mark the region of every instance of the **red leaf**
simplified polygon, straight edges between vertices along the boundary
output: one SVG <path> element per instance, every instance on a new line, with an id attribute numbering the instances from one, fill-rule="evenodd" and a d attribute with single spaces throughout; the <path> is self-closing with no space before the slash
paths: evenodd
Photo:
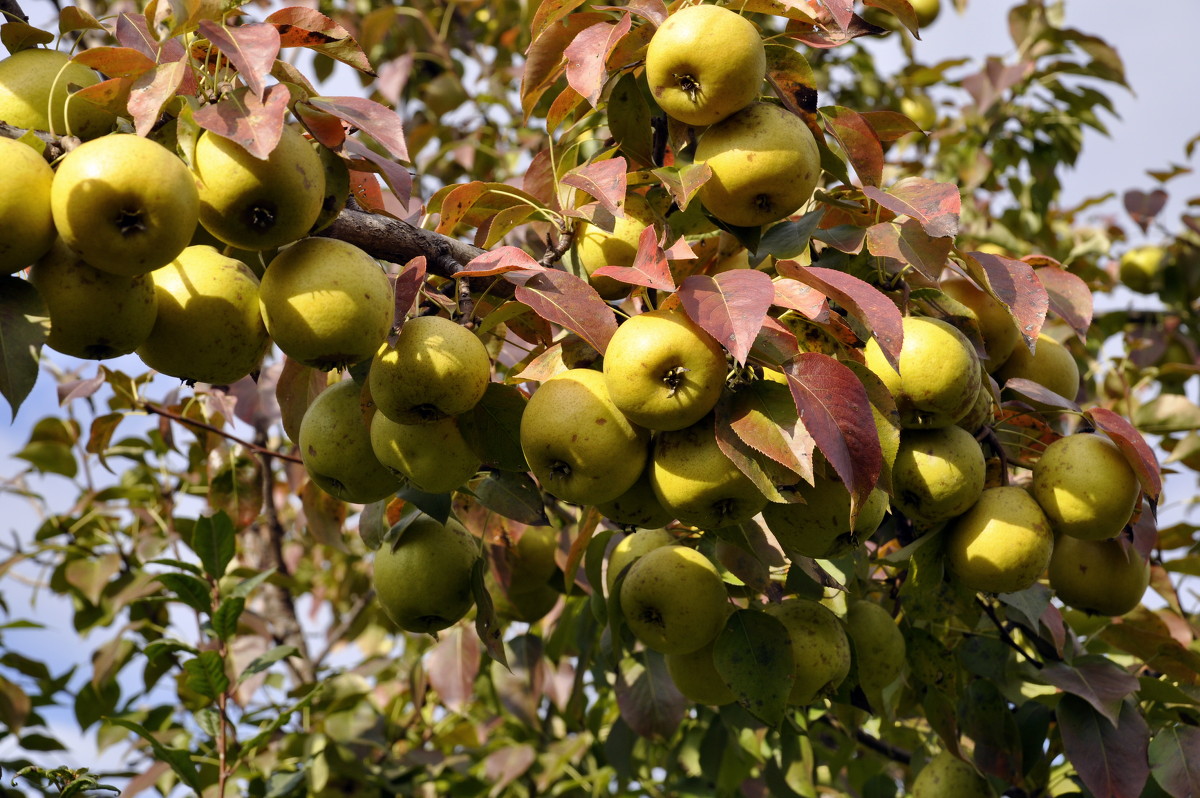
<path id="1" fill-rule="evenodd" d="M 395 326 L 400 326 L 413 306 L 423 286 L 427 268 L 426 257 L 422 255 L 410 260 L 396 277 L 394 285 L 395 307 Z"/>
<path id="2" fill-rule="evenodd" d="M 677 294 L 688 316 L 726 348 L 739 364 L 744 364 L 768 310 L 774 299 L 774 286 L 769 276 L 756 270 L 738 269 L 719 274 L 715 278 L 707 275 L 692 275 L 685 279 Z"/>
<path id="3" fill-rule="evenodd" d="M 1085 338 L 1092 321 L 1094 309 L 1092 292 L 1080 277 L 1054 265 L 1034 269 L 1036 274 L 1048 293 L 1049 309 L 1065 320 L 1081 338 Z"/>
<path id="4" fill-rule="evenodd" d="M 953 247 L 953 239 L 948 237 L 932 237 L 920 223 L 913 219 L 909 219 L 899 226 L 898 247 L 904 261 L 912 265 L 931 279 L 937 279 L 945 266 L 950 252 Z"/>
<path id="5" fill-rule="evenodd" d="M 796 356 L 800 351 L 796 335 L 784 325 L 773 317 L 766 317 L 757 337 L 752 351 L 755 357 L 773 364 L 780 364 Z"/>
<path id="6" fill-rule="evenodd" d="M 280 34 L 276 27 L 265 23 L 254 23 L 231 27 L 227 27 L 208 20 L 200 20 L 199 25 L 200 32 L 231 62 L 254 95 L 261 101 L 266 90 L 263 78 L 269 74 L 280 49 Z"/>
<path id="7" fill-rule="evenodd" d="M 864 194 L 884 207 L 898 214 L 909 216 L 918 221 L 929 235 L 935 237 L 951 237 L 957 234 L 959 217 L 961 210 L 961 198 L 958 187 L 951 183 L 939 183 L 925 178 L 911 177 L 898 182 L 886 193 L 872 186 L 863 187 Z"/>
<path id="8" fill-rule="evenodd" d="M 919 126 L 911 119 L 903 114 L 895 111 L 868 111 L 861 114 L 874 131 L 881 141 L 893 141 L 907 134 L 914 132 L 923 132 Z"/>
<path id="9" fill-rule="evenodd" d="M 828 9 L 837 25 L 844 30 L 848 28 L 853 17 L 853 0 L 821 0 L 822 4 Z"/>
<path id="10" fill-rule="evenodd" d="M 669 166 L 651 170 L 653 174 L 661 180 L 664 187 L 670 192 L 675 203 L 682 210 L 686 210 L 696 193 L 712 176 L 711 166 L 705 163 L 691 163 L 681 167 L 675 166 Z"/>
<path id="11" fill-rule="evenodd" d="M 365 159 L 374 165 L 402 206 L 407 206 L 411 200 L 412 190 L 412 175 L 409 170 L 381 155 L 355 139 L 347 138 L 344 142 L 345 149 L 354 156 Z"/>
<path id="12" fill-rule="evenodd" d="M 265 22 L 276 27 L 279 32 L 281 47 L 307 47 L 351 66 L 371 76 L 375 74 L 366 56 L 348 31 L 328 17 L 312 9 L 301 7 L 288 7 L 275 12 L 266 18 Z"/>
<path id="13" fill-rule="evenodd" d="M 127 47 L 97 47 L 85 50 L 75 55 L 72 60 L 99 71 L 110 77 L 137 77 L 153 69 L 156 65 L 155 59 L 139 49 Z"/>
<path id="14" fill-rule="evenodd" d="M 685 238 L 681 236 L 670 247 L 665 249 L 665 257 L 668 261 L 677 260 L 692 260 L 698 258 L 697 254 L 687 242 Z"/>
<path id="15" fill-rule="evenodd" d="M 176 39 L 170 39 L 161 43 L 150 33 L 144 15 L 123 13 L 118 16 L 115 32 L 115 37 L 122 46 L 137 50 L 158 64 L 160 55 L 165 56 L 167 60 L 179 60 L 185 53 L 182 44 Z"/>
<path id="16" fill-rule="evenodd" d="M 1083 699 L 1067 694 L 1061 699 L 1056 714 L 1065 754 L 1074 766 L 1085 786 L 1095 795 L 1113 798 L 1138 798 L 1149 777 L 1148 751 L 1149 730 L 1136 705 L 1127 701 L 1122 704 L 1118 724 L 1112 724 Z"/>
<path id="17" fill-rule="evenodd" d="M 775 296 L 773 300 L 773 304 L 798 311 L 806 317 L 812 320 L 821 320 L 825 318 L 829 311 L 827 300 L 824 294 L 812 287 L 793 280 L 782 280 L 774 282 Z"/>
<path id="18" fill-rule="evenodd" d="M 1153 501 L 1157 501 L 1161 495 L 1162 479 L 1160 468 L 1153 450 L 1140 433 L 1128 420 L 1111 410 L 1100 407 L 1095 407 L 1086 411 L 1084 415 L 1098 429 L 1106 433 L 1120 449 L 1140 480 L 1144 493 Z"/>
<path id="19" fill-rule="evenodd" d="M 149 135 L 159 118 L 164 105 L 175 96 L 184 78 L 190 72 L 186 61 L 180 60 L 160 64 L 133 81 L 127 103 L 127 108 L 134 121 L 137 134 L 142 137 Z"/>
<path id="20" fill-rule="evenodd" d="M 1127 190 L 1123 197 L 1123 203 L 1126 211 L 1145 234 L 1153 220 L 1162 210 L 1168 198 L 1167 192 L 1162 189 L 1155 189 L 1148 193 L 1138 190 Z"/>
<path id="21" fill-rule="evenodd" d="M 1011 310 L 1029 350 L 1033 353 L 1049 307 L 1049 296 L 1034 270 L 1027 263 L 986 253 L 968 252 L 968 260 L 981 265 L 986 276 L 986 281 L 1000 300 Z M 982 285 L 979 275 L 971 275 Z"/>
<path id="22" fill-rule="evenodd" d="M 1118 720 L 1124 698 L 1139 690 L 1138 679 L 1125 671 L 1107 658 L 1095 656 L 1078 657 L 1070 664 L 1059 662 L 1048 663 L 1037 675 L 1047 683 L 1084 699 L 1110 722 L 1115 724 Z"/>
<path id="23" fill-rule="evenodd" d="M 676 287 L 672 277 L 665 253 L 659 244 L 654 226 L 648 224 L 640 234 L 638 251 L 631 267 L 605 266 L 595 270 L 594 274 L 610 277 L 624 283 L 643 286 L 665 291 L 674 291 Z"/>
<path id="24" fill-rule="evenodd" d="M 883 464 L 883 457 L 867 391 L 851 369 L 829 356 L 817 353 L 802 353 L 783 366 L 802 423 L 851 493 L 853 519 L 877 483 Z"/>
<path id="25" fill-rule="evenodd" d="M 617 326 L 612 310 L 591 285 L 584 280 L 563 271 L 543 269 L 538 271 L 510 273 L 505 278 L 516 285 L 514 295 L 517 300 L 527 305 L 541 318 L 575 332 L 602 355 Z"/>
<path id="26" fill-rule="evenodd" d="M 378 103 L 364 98 L 350 97 L 315 97 L 308 100 L 310 105 L 346 121 L 371 136 L 391 155 L 398 160 L 405 161 L 409 160 L 401 119 L 396 112 Z"/>
<path id="27" fill-rule="evenodd" d="M 602 23 L 607 24 L 608 16 L 601 12 L 582 12 L 571 14 L 565 12 L 560 24 L 549 24 L 539 27 L 535 18 L 531 43 L 525 54 L 526 59 L 521 79 L 521 102 L 523 111 L 527 119 L 542 96 L 558 79 L 563 71 L 564 51 L 579 33 L 590 26 Z M 542 10 L 556 4 L 553 0 L 542 4 L 538 13 L 539 18 Z"/>
<path id="28" fill-rule="evenodd" d="M 799 419 L 793 399 L 783 385 L 766 380 L 759 380 L 735 393 L 730 416 L 730 427 L 744 443 L 800 476 L 809 484 L 813 483 L 813 452 L 817 444 Z"/>
<path id="29" fill-rule="evenodd" d="M 197 111 L 194 116 L 197 125 L 240 145 L 256 158 L 265 160 L 275 148 L 281 137 L 290 94 L 282 84 L 275 84 L 267 90 L 264 102 L 260 103 L 245 87 L 228 94 L 215 104 L 206 106 Z"/>
<path id="30" fill-rule="evenodd" d="M 381 188 L 377 177 L 374 173 L 360 171 L 351 169 L 350 174 L 350 194 L 362 209 L 372 213 L 385 213 L 385 204 Z"/>
<path id="31" fill-rule="evenodd" d="M 497 275 L 515 271 L 544 270 L 542 266 L 530 255 L 517 247 L 511 246 L 503 246 L 496 249 L 482 254 L 472 260 L 459 272 L 459 276 L 470 277 L 479 277 Z"/>
<path id="32" fill-rule="evenodd" d="M 464 626 L 459 623 L 444 632 L 438 642 L 428 654 L 428 677 L 440 700 L 450 711 L 461 712 L 475 697 L 474 683 L 480 668 L 481 654 L 479 637 L 473 633 L 468 634 Z"/>
<path id="33" fill-rule="evenodd" d="M 816 267 L 805 268 L 795 261 L 781 261 L 776 265 L 779 274 L 814 287 L 838 303 L 852 316 L 872 332 L 886 358 L 894 368 L 898 368 L 898 360 L 903 341 L 903 317 L 896 305 L 885 295 L 877 289 L 859 278 L 838 270 Z"/>
<path id="34" fill-rule="evenodd" d="M 822 114 L 829 124 L 833 136 L 838 140 L 864 186 L 878 186 L 881 180 L 884 160 L 882 146 L 873 129 L 861 115 L 848 108 L 835 106 L 822 109 Z"/>
<path id="35" fill-rule="evenodd" d="M 624 217 L 624 206 L 627 187 L 627 162 L 622 156 L 584 165 L 571 170 L 561 178 L 562 183 L 582 190 L 599 200 L 605 209 L 615 217 Z"/>
<path id="36" fill-rule="evenodd" d="M 713 430 L 718 448 L 758 489 L 768 500 L 783 502 L 785 498 L 776 487 L 776 482 L 768 473 L 752 447 L 733 431 L 730 421 L 730 410 L 728 402 L 719 402 L 715 409 Z M 790 475 L 778 480 L 781 483 L 791 483 L 798 477 Z"/>
<path id="37" fill-rule="evenodd" d="M 664 23 L 669 13 L 666 3 L 662 0 L 630 0 L 626 6 L 609 6 L 597 5 L 592 7 L 598 10 L 611 11 L 626 11 L 644 18 L 656 27 Z"/>
<path id="38" fill-rule="evenodd" d="M 598 105 L 608 73 L 606 63 L 608 56 L 620 41 L 630 31 L 632 18 L 627 12 L 618 23 L 598 23 L 581 31 L 565 49 L 567 82 L 594 107 Z"/>

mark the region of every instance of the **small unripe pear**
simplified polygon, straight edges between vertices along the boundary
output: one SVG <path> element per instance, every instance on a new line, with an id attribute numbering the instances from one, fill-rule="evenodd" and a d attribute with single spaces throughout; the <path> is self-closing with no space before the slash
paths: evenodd
<path id="1" fill-rule="evenodd" d="M 370 414 L 374 409 L 363 400 L 363 388 L 352 380 L 344 380 L 327 388 L 316 397 L 307 409 L 301 422 L 298 438 L 299 452 L 309 476 L 322 490 L 344 501 L 365 504 L 386 498 L 401 487 L 400 481 L 375 457 L 370 441 Z"/>
<path id="2" fill-rule="evenodd" d="M 1069 400 L 1074 400 L 1079 390 L 1080 376 L 1078 366 L 1070 351 L 1062 344 L 1043 331 L 1037 339 L 1035 353 L 1031 354 L 1023 343 L 1015 348 L 1011 356 L 995 374 L 996 380 L 1002 384 L 1009 379 L 1018 378 L 1028 379 Z"/>
<path id="3" fill-rule="evenodd" d="M 479 553 L 477 541 L 460 523 L 452 518 L 443 525 L 433 518 L 422 516 L 406 526 L 395 545 L 385 543 L 375 554 L 373 579 L 379 601 L 386 614 L 402 630 L 419 633 L 432 633 L 449 627 L 462 618 L 474 603 L 471 585 L 472 570 Z"/>
<path id="4" fill-rule="evenodd" d="M 969 764 L 948 752 L 943 751 L 930 760 L 918 774 L 912 785 L 912 798 L 994 798 L 995 793 L 988 782 Z"/>
<path id="5" fill-rule="evenodd" d="M 49 251 L 56 238 L 51 209 L 51 186 L 54 173 L 50 166 L 34 149 L 23 142 L 0 137 L 0 162 L 6 164 L 0 174 L 0 275 L 8 274 L 24 269 Z"/>

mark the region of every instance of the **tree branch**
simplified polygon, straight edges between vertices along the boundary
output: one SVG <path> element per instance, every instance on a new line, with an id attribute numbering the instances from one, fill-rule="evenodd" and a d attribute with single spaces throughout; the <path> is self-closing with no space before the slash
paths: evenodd
<path id="1" fill-rule="evenodd" d="M 0 137 L 18 139 L 29 132 L 44 143 L 43 158 L 48 162 L 53 162 L 66 153 L 78 146 L 81 142 L 77 137 L 69 136 L 61 136 L 38 130 L 19 127 L 0 121 Z M 5 4 L 10 0 L 0 0 L 0 8 Z"/>
<path id="2" fill-rule="evenodd" d="M 298 456 L 277 451 L 262 445 L 239 438 L 222 429 L 204 422 L 188 418 L 151 402 L 143 402 L 139 407 L 147 412 L 164 417 L 176 422 L 212 433 L 245 447 L 249 450 L 266 458 L 275 458 L 302 464 L 302 459 Z"/>
<path id="3" fill-rule="evenodd" d="M 0 0 L 0 13 L 2 13 L 6 21 L 10 21 L 14 19 L 27 23 L 29 18 L 24 12 L 17 0 Z"/>
<path id="4" fill-rule="evenodd" d="M 342 240 L 355 245 L 377 258 L 395 263 L 404 264 L 417 256 L 426 256 L 428 273 L 448 278 L 454 278 L 465 264 L 482 254 L 485 250 L 393 218 L 348 207 L 326 228 L 316 235 Z"/>

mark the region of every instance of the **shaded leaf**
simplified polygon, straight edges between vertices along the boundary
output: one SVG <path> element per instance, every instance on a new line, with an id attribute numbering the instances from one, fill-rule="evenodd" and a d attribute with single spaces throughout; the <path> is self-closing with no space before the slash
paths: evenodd
<path id="1" fill-rule="evenodd" d="M 724 682 L 737 697 L 738 704 L 770 727 L 778 727 L 783 719 L 792 685 L 795 679 L 795 667 L 790 638 L 786 627 L 776 618 L 763 612 L 740 609 L 731 615 L 713 645 L 713 664 Z"/>
<path id="2" fill-rule="evenodd" d="M 672 291 L 676 288 L 666 256 L 657 238 L 657 233 L 653 225 L 647 225 L 640 235 L 638 249 L 631 267 L 611 266 L 604 266 L 595 270 L 594 275 L 610 277 L 624 283 L 644 286 L 664 291 Z"/>
<path id="3" fill-rule="evenodd" d="M 224 660 L 218 652 L 213 650 L 204 650 L 192 659 L 184 661 L 182 666 L 185 674 L 187 687 L 197 693 L 215 701 L 229 686 L 229 680 L 224 671 Z"/>
<path id="4" fill-rule="evenodd" d="M 210 516 L 201 516 L 194 525 L 191 546 L 198 556 L 206 573 L 216 580 L 222 577 L 236 553 L 236 534 L 234 526 L 228 515 L 222 511 Z"/>
<path id="5" fill-rule="evenodd" d="M 541 492 L 528 473 L 521 471 L 496 471 L 489 474 L 473 488 L 473 492 L 483 506 L 513 520 L 532 525 L 541 525 L 549 523 L 545 513 Z"/>
<path id="6" fill-rule="evenodd" d="M 1151 771 L 1157 784 L 1174 798 L 1187 798 L 1200 795 L 1200 727 L 1173 724 L 1167 726 L 1158 732 L 1150 743 L 1148 751 Z"/>
<path id="7" fill-rule="evenodd" d="M 523 393 L 514 386 L 494 382 L 488 384 L 484 395 L 471 411 L 458 417 L 458 426 L 466 442 L 485 465 L 507 471 L 526 472 L 528 468 L 519 439 L 520 422 L 527 400 Z"/>
<path id="8" fill-rule="evenodd" d="M 1039 403 L 1054 407 L 1070 410 L 1079 411 L 1079 407 L 1075 402 L 1052 391 L 1035 381 L 1025 378 L 1011 378 L 1004 383 L 1004 389 L 1018 394 Z"/>
<path id="9" fill-rule="evenodd" d="M 280 49 L 281 39 L 278 28 L 268 23 L 251 23 L 228 27 L 208 20 L 200 20 L 198 29 L 234 66 L 253 94 L 261 100 L 266 90 L 263 77 L 269 73 Z"/>
<path id="10" fill-rule="evenodd" d="M 739 269 L 722 273 L 714 277 L 706 275 L 691 275 L 684 280 L 677 294 L 688 316 L 730 352 L 738 364 L 744 365 L 756 337 L 775 295 L 774 285 L 768 275 L 757 270 Z"/>
<path id="11" fill-rule="evenodd" d="M 574 332 L 587 342 L 602 355 L 617 326 L 613 311 L 588 282 L 566 272 L 554 270 L 543 270 L 537 272 L 507 273 L 505 278 L 516 285 L 514 297 L 531 308 L 540 317 Z"/>
<path id="12" fill-rule="evenodd" d="M 1168 197 L 1168 193 L 1159 187 L 1147 193 L 1140 190 L 1132 189 L 1126 191 L 1123 196 L 1123 204 L 1126 211 L 1145 234 L 1154 219 L 1165 207 Z"/>
<path id="13" fill-rule="evenodd" d="M 1132 415 L 1132 423 L 1140 430 L 1147 433 L 1158 434 L 1173 432 L 1189 432 L 1200 428 L 1200 407 L 1181 394 L 1161 394 L 1152 400 L 1136 407 Z"/>
<path id="14" fill-rule="evenodd" d="M 1119 719 L 1124 699 L 1139 689 L 1139 680 L 1105 657 L 1097 656 L 1078 657 L 1070 664 L 1063 662 L 1051 662 L 1037 672 L 1040 678 L 1066 692 L 1078 696 L 1086 701 L 1099 713 L 1115 726 Z"/>
<path id="15" fill-rule="evenodd" d="M 616 674 L 615 694 L 621 716 L 634 732 L 644 738 L 655 740 L 669 739 L 676 731 L 684 716 L 688 702 L 676 687 L 667 670 L 663 654 L 647 649 L 643 651 L 641 663 L 630 659 L 623 661 Z"/>
<path id="16" fill-rule="evenodd" d="M 973 759 L 983 773 L 995 776 L 1007 783 L 1015 783 L 1023 773 L 1020 730 L 1005 698 L 993 682 L 986 679 L 977 679 L 969 685 L 960 704 L 960 713 L 963 732 L 975 741 Z"/>
<path id="17" fill-rule="evenodd" d="M 652 174 L 659 178 L 670 193 L 676 205 L 682 210 L 687 209 L 698 190 L 712 177 L 712 167 L 702 162 L 682 165 L 663 167 L 652 170 Z"/>
<path id="18" fill-rule="evenodd" d="M 241 684 L 251 677 L 266 670 L 276 663 L 290 657 L 299 656 L 299 650 L 293 645 L 278 645 L 253 660 L 238 677 L 237 684 Z"/>
<path id="19" fill-rule="evenodd" d="M 1117 725 L 1111 723 L 1084 700 L 1068 694 L 1060 701 L 1056 714 L 1065 752 L 1084 784 L 1093 794 L 1119 798 L 1138 798 L 1149 776 L 1148 752 L 1149 732 L 1144 720 L 1133 702 L 1123 702 Z"/>
<path id="20" fill-rule="evenodd" d="M 813 483 L 813 453 L 816 443 L 800 421 L 790 390 L 783 385 L 767 380 L 759 380 L 736 392 L 730 414 L 730 427 L 744 443 L 800 476 L 809 484 Z"/>
<path id="21" fill-rule="evenodd" d="M 491 658 L 505 668 L 510 670 L 502 633 L 492 600 L 484 582 L 484 575 L 487 570 L 487 559 L 481 556 L 474 562 L 471 576 L 472 592 L 476 607 L 475 620 L 475 632 Z"/>
<path id="22" fill-rule="evenodd" d="M 438 642 L 428 654 L 427 669 L 431 685 L 437 690 L 442 704 L 452 712 L 463 712 L 475 696 L 474 683 L 480 668 L 480 641 L 477 635 L 467 633 L 463 625 L 455 625 L 443 633 Z"/>
<path id="23" fill-rule="evenodd" d="M 227 94 L 216 103 L 205 106 L 194 113 L 194 120 L 201 127 L 236 143 L 256 158 L 265 160 L 275 148 L 281 136 L 290 96 L 287 88 L 280 84 L 274 84 L 267 90 L 262 102 L 244 87 Z"/>
<path id="24" fill-rule="evenodd" d="M 58 26 L 60 35 L 82 30 L 92 30 L 105 31 L 104 27 L 96 18 L 86 11 L 75 6 L 66 6 L 59 15 Z"/>
<path id="25" fill-rule="evenodd" d="M 497 798 L 505 793 L 506 788 L 527 772 L 537 759 L 538 751 L 532 745 L 526 744 L 508 745 L 493 752 L 484 759 L 484 771 L 491 788 L 488 794 L 490 798 Z"/>
<path id="26" fill-rule="evenodd" d="M 201 613 L 207 613 L 211 611 L 212 603 L 210 587 L 205 581 L 195 576 L 179 573 L 166 573 L 155 576 L 166 588 L 174 593 L 186 604 Z"/>
<path id="27" fill-rule="evenodd" d="M 1024 262 L 986 253 L 968 252 L 968 266 L 972 277 L 979 285 L 989 287 L 998 299 L 1009 308 L 1017 322 L 1018 328 L 1030 352 L 1034 351 L 1049 308 L 1049 295 L 1031 266 Z M 983 274 L 969 268 L 976 264 L 982 268 Z"/>
<path id="28" fill-rule="evenodd" d="M 245 608 L 245 599 L 240 597 L 230 597 L 223 601 L 214 613 L 211 620 L 213 631 L 220 639 L 228 641 L 236 634 L 239 619 Z"/>
<path id="29" fill-rule="evenodd" d="M 32 702 L 30 698 L 19 686 L 0 675 L 0 722 L 9 730 L 16 733 L 23 727 L 32 709 Z"/>
<path id="30" fill-rule="evenodd" d="M 1111 410 L 1099 406 L 1087 410 L 1084 415 L 1093 424 L 1108 435 L 1118 447 L 1137 475 L 1145 493 L 1152 501 L 1158 501 L 1162 491 L 1162 474 L 1155 453 L 1141 434 L 1128 420 Z"/>
<path id="31" fill-rule="evenodd" d="M 427 271 L 426 259 L 424 255 L 420 255 L 409 261 L 395 278 L 394 289 L 395 303 L 394 326 L 400 326 L 415 303 L 424 285 L 424 281 Z"/>
<path id="32" fill-rule="evenodd" d="M 30 283 L 15 276 L 0 276 L 0 393 L 8 402 L 14 416 L 24 400 L 30 393 L 37 379 L 39 356 L 49 332 L 49 321 L 40 296 Z"/>
<path id="33" fill-rule="evenodd" d="M 525 53 L 525 63 L 522 72 L 520 93 L 522 109 L 527 120 L 542 96 L 558 79 L 564 72 L 565 50 L 580 32 L 595 24 L 612 22 L 610 16 L 601 12 L 588 12 L 569 14 L 569 8 L 559 14 L 548 15 L 543 27 L 539 27 L 535 18 L 530 44 Z M 541 8 L 570 5 L 554 1 L 543 3 Z M 562 24 L 551 24 L 560 19 Z"/>
<path id="34" fill-rule="evenodd" d="M 406 205 L 411 201 L 413 176 L 410 171 L 368 147 L 355 139 L 347 138 L 344 142 L 344 147 L 347 152 L 356 157 L 370 162 L 370 167 L 357 160 L 355 165 L 361 165 L 380 174 L 401 205 Z M 352 179 L 355 174 L 352 170 Z"/>

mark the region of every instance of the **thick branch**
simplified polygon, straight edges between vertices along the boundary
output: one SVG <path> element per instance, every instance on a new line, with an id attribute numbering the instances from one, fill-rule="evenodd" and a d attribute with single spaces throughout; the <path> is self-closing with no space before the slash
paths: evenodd
<path id="1" fill-rule="evenodd" d="M 334 221 L 318 235 L 342 240 L 355 245 L 377 258 L 402 265 L 417 256 L 426 256 L 428 273 L 449 278 L 454 277 L 467 262 L 484 253 L 482 249 L 390 217 L 347 208 Z"/>
<path id="2" fill-rule="evenodd" d="M 0 0 L 0 12 L 4 17 L 4 21 L 10 21 L 14 19 L 24 22 L 28 22 L 29 18 L 24 12 L 17 0 Z"/>
<path id="3" fill-rule="evenodd" d="M 80 144 L 80 140 L 76 137 L 55 135 L 44 131 L 35 130 L 14 126 L 0 120 L 0 137 L 18 139 L 24 136 L 27 132 L 31 133 L 46 145 L 42 155 L 46 161 L 52 162 Z M 0 0 L 1 7 L 9 0 Z"/>

